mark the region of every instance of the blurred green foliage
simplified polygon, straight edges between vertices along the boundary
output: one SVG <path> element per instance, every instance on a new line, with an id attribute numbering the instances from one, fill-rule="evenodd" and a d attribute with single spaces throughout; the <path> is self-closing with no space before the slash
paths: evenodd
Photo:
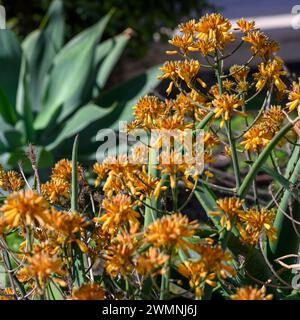
<path id="1" fill-rule="evenodd" d="M 2 67 L 0 74 L 0 163 L 15 167 L 17 162 L 26 160 L 25 151 L 29 142 L 35 144 L 38 150 L 38 165 L 43 168 L 51 165 L 53 160 L 69 156 L 72 145 L 73 136 L 79 133 L 84 143 L 80 152 L 80 161 L 95 161 L 95 153 L 99 144 L 96 140 L 97 132 L 103 128 L 118 128 L 119 119 L 126 120 L 132 119 L 132 107 L 140 97 L 150 92 L 158 83 L 157 76 L 159 71 L 157 67 L 148 70 L 123 83 L 118 83 L 116 87 L 106 89 L 106 85 L 112 71 L 118 62 L 130 39 L 130 34 L 123 32 L 111 38 L 101 41 L 105 29 L 113 19 L 111 13 L 105 15 L 95 24 L 81 32 L 69 41 L 65 41 L 65 24 L 62 1 L 54 0 L 45 17 L 41 28 L 28 34 L 21 43 L 13 31 L 9 30 L 0 30 L 0 63 Z"/>
<path id="2" fill-rule="evenodd" d="M 130 45 L 131 51 L 134 55 L 140 55 L 144 54 L 153 38 L 153 34 L 160 31 L 160 27 L 175 28 L 180 21 L 186 17 L 200 17 L 204 8 L 211 8 L 207 0 L 170 0 L 166 1 L 154 0 L 143 1 L 131 0 L 63 0 L 68 29 L 67 32 L 68 37 L 74 35 L 96 22 L 109 11 L 113 8 L 116 10 L 115 15 L 113 20 L 105 31 L 104 38 L 109 38 L 129 27 L 133 29 L 136 34 Z M 36 28 L 41 22 L 51 0 L 33 0 L 29 1 L 19 0 L 1 0 L 0 3 L 5 6 L 7 13 L 9 23 L 13 26 L 17 33 L 24 36 L 30 31 Z"/>

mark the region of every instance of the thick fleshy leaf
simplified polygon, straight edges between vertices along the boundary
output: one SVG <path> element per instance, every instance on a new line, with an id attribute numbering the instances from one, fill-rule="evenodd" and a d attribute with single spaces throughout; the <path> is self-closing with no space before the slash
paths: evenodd
<path id="1" fill-rule="evenodd" d="M 53 60 L 57 53 L 61 49 L 64 38 L 64 22 L 62 1 L 58 0 L 55 0 L 50 7 L 48 12 L 43 22 L 43 27 L 41 30 L 37 30 L 30 34 L 25 40 L 22 45 L 23 50 L 28 62 L 28 71 L 30 74 L 30 84 L 29 82 L 30 97 L 33 110 L 37 111 L 40 110 L 41 100 L 41 96 L 46 83 L 47 75 L 53 63 Z"/>
<path id="2" fill-rule="evenodd" d="M 110 117 L 110 123 L 107 123 L 107 128 L 118 129 L 119 119 L 123 121 L 130 121 L 133 117 L 132 108 L 142 96 L 148 94 L 155 89 L 158 85 L 160 81 L 157 77 L 159 73 L 158 67 L 160 66 L 156 66 L 147 70 L 141 74 L 131 79 L 126 82 L 121 84 L 106 92 L 97 100 L 97 104 L 98 104 L 104 107 L 116 106 Z"/>
<path id="3" fill-rule="evenodd" d="M 89 76 L 93 65 L 96 47 L 101 37 L 107 23 L 111 15 L 107 15 L 97 24 L 83 32 L 68 43 L 59 53 L 56 57 L 54 62 L 54 66 L 49 79 L 49 84 L 44 99 L 43 106 L 35 122 L 35 127 L 37 130 L 46 128 L 60 107 L 65 102 L 69 99 L 79 90 L 83 88 L 83 84 L 88 81 Z"/>
<path id="4" fill-rule="evenodd" d="M 111 39 L 107 40 L 105 44 L 98 46 L 97 51 L 98 56 L 103 49 L 103 45 L 109 47 L 109 54 L 105 57 L 100 66 L 97 76 L 97 89 L 103 89 L 113 69 L 120 58 L 125 49 L 127 44 L 130 39 L 130 35 L 125 32 Z"/>
<path id="5" fill-rule="evenodd" d="M 207 186 L 203 184 L 200 183 L 196 190 L 195 191 L 195 195 L 197 199 L 205 211 L 208 217 L 214 222 L 215 226 L 219 229 L 221 228 L 218 218 L 209 214 L 212 212 L 216 210 L 216 197 L 212 190 Z"/>
<path id="6" fill-rule="evenodd" d="M 299 201 L 300 201 L 300 194 L 298 190 L 293 190 L 292 186 L 289 180 L 280 174 L 276 171 L 266 166 L 262 166 L 259 170 L 263 171 L 274 178 L 284 189 L 289 191 L 292 196 Z"/>
<path id="7" fill-rule="evenodd" d="M 277 207 L 276 217 L 274 222 L 274 226 L 276 230 L 276 239 L 268 244 L 267 250 L 269 259 L 273 260 L 288 254 L 297 254 L 299 251 L 299 238 L 295 229 L 298 228 L 296 222 L 292 222 L 292 220 L 296 221 L 300 221 L 300 207 L 299 200 L 294 201 L 291 196 L 291 192 L 295 198 L 298 193 L 297 187 L 295 190 L 285 190 Z M 300 170 L 300 147 L 296 145 L 286 167 L 285 175 L 285 179 L 288 179 L 290 186 L 296 186 L 299 180 Z M 291 259 L 289 263 L 296 263 L 296 259 Z M 300 143 L 300 139 L 298 139 L 297 143 Z M 277 264 L 275 268 L 280 267 Z"/>
<path id="8" fill-rule="evenodd" d="M 103 88 L 107 81 L 115 65 L 118 61 L 128 42 L 129 38 L 127 34 L 123 33 L 113 38 L 109 39 L 98 45 L 95 54 L 94 63 L 88 79 L 85 83 L 82 83 L 82 87 L 64 104 L 62 111 L 58 118 L 57 122 L 60 123 L 68 117 L 76 110 L 81 106 L 86 104 L 90 101 L 92 96 L 94 97 L 98 96 L 100 92 Z"/>
<path id="9" fill-rule="evenodd" d="M 18 87 L 16 103 L 16 109 L 19 115 L 23 121 L 23 127 L 20 129 L 23 129 L 23 134 L 26 136 L 27 142 L 35 143 L 35 132 L 33 126 L 33 117 L 31 105 L 29 100 L 28 80 L 26 70 L 27 72 L 27 65 L 25 55 L 22 58 L 21 68 Z"/>
<path id="10" fill-rule="evenodd" d="M 17 116 L 14 108 L 10 103 L 7 97 L 2 89 L 0 87 L 0 114 L 4 120 L 10 124 L 14 125 L 15 124 L 17 120 Z"/>
<path id="11" fill-rule="evenodd" d="M 8 30 L 0 30 L 0 63 L 1 67 L 0 78 L 0 87 L 3 91 L 8 99 L 9 103 L 13 106 L 15 105 L 18 84 L 19 74 L 21 62 L 21 49 L 17 39 L 15 35 L 12 31 L 7 29 Z"/>
<path id="12" fill-rule="evenodd" d="M 157 86 L 159 82 L 157 78 L 158 72 L 158 65 L 129 80 L 104 93 L 97 101 L 97 105 L 105 108 L 109 108 L 111 112 L 110 112 L 104 117 L 92 123 L 84 130 L 80 134 L 82 140 L 86 142 L 86 143 L 80 145 L 80 158 L 88 161 L 91 159 L 95 159 L 95 153 L 100 143 L 96 141 L 96 137 L 99 130 L 107 128 L 118 130 L 120 121 L 131 121 L 133 117 L 133 112 L 132 108 L 141 97 L 151 93 Z"/>
<path id="13" fill-rule="evenodd" d="M 111 112 L 111 108 L 102 108 L 96 105 L 90 104 L 79 109 L 73 116 L 73 117 L 68 120 L 64 126 L 61 132 L 57 137 L 55 141 L 50 145 L 46 148 L 50 150 L 58 146 L 64 140 L 73 136 L 83 130 L 87 127 L 92 123 L 104 117 Z"/>

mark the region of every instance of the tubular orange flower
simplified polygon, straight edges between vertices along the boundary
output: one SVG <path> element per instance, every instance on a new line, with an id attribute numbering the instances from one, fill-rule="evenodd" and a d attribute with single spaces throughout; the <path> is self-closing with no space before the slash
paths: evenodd
<path id="1" fill-rule="evenodd" d="M 288 98 L 290 102 L 287 103 L 287 107 L 289 108 L 289 112 L 291 112 L 297 108 L 298 114 L 300 117 L 300 77 L 298 80 L 298 84 L 297 82 L 293 82 L 292 89 L 291 91 L 288 91 L 289 95 L 288 94 Z"/>
<path id="2" fill-rule="evenodd" d="M 206 56 L 210 53 L 214 52 L 215 50 L 215 42 L 211 40 L 202 40 L 200 39 L 194 42 L 193 43 L 193 44 L 188 47 L 188 50 L 193 52 L 198 51 L 205 57 Z"/>
<path id="3" fill-rule="evenodd" d="M 62 268 L 62 261 L 58 258 L 54 256 L 50 256 L 46 253 L 42 252 L 37 252 L 31 257 L 27 257 L 28 264 L 25 268 L 26 272 L 31 276 L 35 278 L 39 281 L 39 285 L 43 288 L 45 287 L 46 281 L 48 277 L 53 276 L 59 280 L 58 276 L 61 276 L 65 274 Z"/>
<path id="4" fill-rule="evenodd" d="M 242 39 L 242 40 L 251 44 L 252 44 L 251 48 L 252 54 L 260 57 L 269 58 L 276 52 L 280 49 L 279 48 L 278 44 L 274 41 L 269 40 L 269 39 L 264 33 L 259 30 L 255 30 L 257 31 L 248 32 Z"/>
<path id="5" fill-rule="evenodd" d="M 120 274 L 126 278 L 134 270 L 133 256 L 137 248 L 138 244 L 136 237 L 136 232 L 138 225 L 131 228 L 130 232 L 123 230 L 113 239 L 107 249 L 103 252 L 103 256 L 106 260 L 104 264 L 107 273 L 113 278 Z"/>
<path id="6" fill-rule="evenodd" d="M 225 19 L 221 14 L 217 14 L 213 13 L 215 14 L 206 15 L 202 18 L 200 20 L 196 25 L 196 29 L 197 33 L 196 37 L 202 40 L 206 40 L 213 41 L 215 45 L 215 49 L 219 49 L 223 50 L 225 45 L 228 43 L 235 41 L 235 35 L 231 31 L 231 24 L 228 19 Z"/>
<path id="7" fill-rule="evenodd" d="M 43 194 L 51 204 L 58 204 L 63 206 L 67 204 L 70 200 L 70 192 L 71 184 L 61 179 L 55 179 L 47 182 L 41 186 L 41 190 Z"/>
<path id="8" fill-rule="evenodd" d="M 192 20 L 190 20 L 184 23 L 179 24 L 179 31 L 185 34 L 189 35 L 193 35 L 195 32 L 195 28 L 196 22 L 193 18 Z"/>
<path id="9" fill-rule="evenodd" d="M 160 219 L 154 221 L 148 228 L 145 232 L 145 243 L 151 243 L 154 247 L 161 248 L 166 248 L 168 252 L 168 250 L 181 248 L 183 251 L 193 246 L 191 242 L 187 238 L 192 237 L 195 233 L 198 226 L 196 221 L 189 222 L 188 218 L 179 213 L 169 216 L 165 216 Z"/>
<path id="10" fill-rule="evenodd" d="M 191 87 L 192 83 L 192 80 L 195 79 L 199 72 L 200 68 L 200 63 L 196 60 L 190 59 L 192 60 L 188 60 L 180 61 L 177 63 L 177 73 L 180 78 L 184 81 L 185 81 L 188 87 Z M 205 84 L 201 85 L 205 87 Z"/>
<path id="11" fill-rule="evenodd" d="M 239 229 L 241 236 L 242 241 L 246 243 L 251 245 L 255 245 L 258 243 L 260 235 L 264 232 L 271 242 L 276 239 L 276 230 L 273 225 L 274 220 L 275 216 L 275 210 L 270 210 L 263 208 L 259 210 L 254 208 L 244 212 L 239 212 L 239 218 L 244 225 L 239 224 Z"/>
<path id="12" fill-rule="evenodd" d="M 84 229 L 88 224 L 84 217 L 82 217 L 79 213 L 73 212 L 74 213 L 63 211 L 58 211 L 53 208 L 49 211 L 50 218 L 49 225 L 50 229 L 51 228 L 57 232 L 62 234 L 67 238 L 72 238 L 77 233 L 84 230 Z"/>
<path id="13" fill-rule="evenodd" d="M 163 274 L 165 273 L 165 269 L 163 267 L 170 257 L 164 254 L 160 253 L 158 249 L 151 247 L 147 252 L 143 254 L 138 256 L 135 261 L 136 267 L 137 272 L 142 275 L 145 276 L 154 276 L 158 274 Z"/>
<path id="14" fill-rule="evenodd" d="M 115 234 L 116 231 L 120 226 L 128 224 L 133 225 L 138 223 L 138 219 L 140 215 L 137 211 L 133 210 L 134 202 L 133 204 L 130 197 L 122 194 L 119 194 L 111 198 L 104 199 L 102 203 L 102 207 L 105 211 L 105 214 L 98 218 L 93 219 L 98 222 L 102 223 L 102 229 L 110 234 Z"/>
<path id="15" fill-rule="evenodd" d="M 97 163 L 95 163 L 93 167 L 93 171 L 97 176 L 95 183 L 95 187 L 98 187 L 102 181 L 103 180 L 107 177 L 107 166 L 106 168 L 105 164 Z"/>
<path id="16" fill-rule="evenodd" d="M 186 261 L 178 266 L 178 272 L 182 274 L 185 277 L 189 279 L 189 283 L 190 287 L 194 289 L 196 297 L 199 298 L 202 296 L 205 283 L 206 283 L 213 287 L 217 285 L 215 281 L 217 277 L 225 278 L 230 275 L 236 274 L 234 268 L 227 264 L 232 260 L 232 258 L 229 253 L 223 251 L 221 247 L 218 246 L 214 247 L 207 243 L 201 243 L 196 246 L 194 250 L 199 254 L 199 259 L 191 261 Z"/>
<path id="17" fill-rule="evenodd" d="M 266 134 L 271 137 L 270 139 L 279 131 L 283 122 L 285 118 L 284 114 L 282 111 L 281 106 L 271 106 L 270 109 L 266 110 L 259 119 L 256 126 L 260 128 Z"/>
<path id="18" fill-rule="evenodd" d="M 70 299 L 73 300 L 104 300 L 105 296 L 105 293 L 103 288 L 99 285 L 95 283 L 86 283 L 88 284 L 83 284 L 81 287 L 74 289 L 72 295 Z"/>
<path id="19" fill-rule="evenodd" d="M 255 288 L 251 286 L 247 286 L 247 287 L 238 288 L 236 294 L 233 295 L 229 298 L 232 300 L 271 300 L 273 299 L 273 295 L 271 294 L 266 295 L 266 291 L 265 287 L 263 287 L 260 289 Z"/>
<path id="20" fill-rule="evenodd" d="M 266 138 L 262 135 L 262 131 L 261 129 L 257 127 L 254 127 L 252 128 L 244 134 L 244 141 L 241 142 L 241 145 L 244 145 L 245 149 L 251 151 L 257 151 L 261 148 L 265 147 L 270 141 L 271 140 Z"/>
<path id="21" fill-rule="evenodd" d="M 222 226 L 226 226 L 226 230 L 231 230 L 232 226 L 232 223 L 236 221 L 240 214 L 244 212 L 240 209 L 243 203 L 243 201 L 237 198 L 223 198 L 225 199 L 220 199 L 216 201 L 218 208 L 218 209 L 222 211 L 222 213 L 218 211 L 216 212 L 210 212 L 211 215 L 222 215 L 221 220 L 220 222 Z"/>
<path id="22" fill-rule="evenodd" d="M 283 61 L 277 57 L 273 59 L 275 60 L 270 60 L 267 62 L 262 62 L 258 67 L 258 73 L 253 74 L 254 77 L 257 81 L 256 85 L 256 89 L 257 91 L 262 89 L 267 83 L 274 83 L 276 87 L 279 92 L 282 92 L 286 90 L 286 86 L 280 77 L 280 76 L 285 75 L 286 75 L 286 73 L 283 69 Z"/>
<path id="23" fill-rule="evenodd" d="M 0 189 L 1 187 L 4 191 L 15 192 L 13 191 L 18 191 L 24 186 L 24 182 L 23 180 L 16 171 L 11 171 L 5 172 L 2 166 L 0 166 Z"/>
<path id="24" fill-rule="evenodd" d="M 174 46 L 179 48 L 181 52 L 185 55 L 188 53 L 188 49 L 189 47 L 193 42 L 193 37 L 189 34 L 185 34 L 181 35 L 174 35 L 172 39 L 170 40 L 169 41 L 170 44 Z"/>
<path id="25" fill-rule="evenodd" d="M 271 106 L 271 108 L 263 113 L 261 117 L 257 121 L 255 125 L 248 131 L 243 135 L 244 139 L 241 143 L 241 145 L 244 145 L 246 150 L 257 151 L 261 148 L 265 147 L 271 140 L 278 131 L 279 131 L 284 120 L 284 115 L 282 111 L 280 106 Z"/>
<path id="26" fill-rule="evenodd" d="M 249 33 L 249 32 L 254 30 L 255 26 L 255 21 L 248 21 L 243 18 L 240 19 L 236 22 L 239 29 L 239 30 L 245 34 Z"/>
<path id="27" fill-rule="evenodd" d="M 165 73 L 157 78 L 161 79 L 165 79 L 169 78 L 171 81 L 166 93 L 170 94 L 172 87 L 174 83 L 181 79 L 186 83 L 188 87 L 192 89 L 192 83 L 196 78 L 199 72 L 200 68 L 200 64 L 198 60 L 190 59 L 191 60 L 187 60 L 179 61 L 167 61 L 160 70 Z M 202 80 L 198 78 L 198 82 L 200 83 L 202 87 L 206 87 L 206 84 Z"/>
<path id="28" fill-rule="evenodd" d="M 30 190 L 25 191 L 21 191 L 10 194 L 5 201 L 4 205 L 0 209 L 3 214 L 4 219 L 6 224 L 12 227 L 16 227 L 20 225 L 29 225 L 33 222 L 37 222 L 41 224 L 45 224 L 48 220 L 47 210 L 49 206 L 48 202 L 41 196 Z"/>
<path id="29" fill-rule="evenodd" d="M 71 180 L 72 172 L 72 164 L 70 160 L 63 159 L 56 163 L 52 171 L 51 179 L 47 182 L 41 186 L 42 192 L 49 202 L 53 204 L 57 204 L 63 206 L 67 204 L 70 199 Z M 77 167 L 78 175 L 78 179 L 81 180 L 83 179 L 83 169 L 79 164 Z"/>
<path id="30" fill-rule="evenodd" d="M 141 128 L 146 128 L 150 129 L 154 126 L 153 125 L 158 118 L 165 113 L 166 108 L 165 104 L 156 97 L 154 96 L 145 96 L 139 100 L 137 104 L 133 107 L 134 113 L 135 118 L 140 125 Z"/>
<path id="31" fill-rule="evenodd" d="M 237 82 L 241 82 L 246 81 L 248 75 L 250 71 L 250 68 L 246 66 L 234 65 L 230 67 L 229 71 L 232 76 L 235 80 Z"/>
<path id="32" fill-rule="evenodd" d="M 219 96 L 212 101 L 212 103 L 215 107 L 214 111 L 215 115 L 215 118 L 219 118 L 223 115 L 220 125 L 222 129 L 226 120 L 227 121 L 231 118 L 233 111 L 242 105 L 243 101 L 240 99 L 235 95 L 230 95 L 227 93 L 222 94 L 224 95 Z"/>
<path id="33" fill-rule="evenodd" d="M 56 180 L 56 179 L 65 181 L 71 183 L 72 171 L 72 165 L 71 161 L 66 159 L 63 159 L 58 162 L 55 165 L 53 169 L 51 178 L 52 180 Z M 78 165 L 77 167 L 79 179 L 82 177 L 83 172 L 82 167 Z"/>

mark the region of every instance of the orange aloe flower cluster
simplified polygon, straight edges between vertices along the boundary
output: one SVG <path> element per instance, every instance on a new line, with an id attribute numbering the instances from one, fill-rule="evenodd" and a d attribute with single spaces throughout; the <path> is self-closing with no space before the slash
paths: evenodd
<path id="1" fill-rule="evenodd" d="M 0 166 L 0 186 L 3 196 L 0 208 L 0 244 L 5 271 L 10 271 L 10 287 L 0 290 L 0 295 L 8 299 L 65 299 L 83 300 L 124 299 L 168 299 L 180 295 L 193 299 L 210 299 L 216 295 L 235 300 L 268 300 L 273 297 L 266 293 L 267 286 L 280 287 L 280 277 L 274 277 L 275 267 L 271 269 L 266 252 L 278 239 L 277 220 L 280 199 L 290 195 L 297 200 L 297 181 L 289 182 L 295 164 L 283 173 L 286 160 L 300 143 L 294 126 L 300 115 L 300 99 L 299 80 L 289 84 L 285 64 L 278 56 L 279 46 L 257 27 L 254 22 L 241 19 L 234 25 L 220 14 L 208 14 L 198 20 L 191 20 L 179 25 L 177 31 L 169 42 L 172 47 L 167 53 L 172 59 L 161 66 L 159 78 L 166 84 L 166 98 L 159 98 L 153 95 L 142 96 L 132 107 L 134 119 L 125 127 L 125 135 L 133 135 L 141 129 L 148 140 L 136 145 L 127 153 L 110 156 L 88 168 L 76 162 L 64 159 L 55 164 L 49 180 L 41 182 L 37 173 L 33 172 L 35 184 L 31 186 L 23 172 L 6 171 Z M 224 60 L 236 53 L 241 46 L 248 48 L 249 58 L 244 64 L 224 68 Z M 202 157 L 201 165 L 189 161 L 195 156 Z M 182 161 L 182 151 L 191 151 L 190 156 Z M 262 278 L 255 271 L 263 268 L 267 269 Z M 201 144 L 196 138 L 198 130 L 202 132 Z M 187 134 L 191 133 L 190 145 L 185 145 Z M 16 238 L 16 246 L 11 247 L 10 237 Z M 18 266 L 11 272 L 13 262 Z M 258 176 L 261 170 L 266 172 L 263 176 Z M 170 143 L 165 148 L 165 137 Z M 152 141 L 153 130 L 157 133 Z"/>

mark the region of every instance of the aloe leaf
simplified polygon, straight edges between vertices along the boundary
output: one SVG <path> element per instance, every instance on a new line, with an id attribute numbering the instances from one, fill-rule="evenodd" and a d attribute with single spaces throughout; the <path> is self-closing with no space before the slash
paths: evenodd
<path id="1" fill-rule="evenodd" d="M 9 103 L 13 106 L 15 106 L 19 75 L 21 63 L 21 49 L 18 41 L 14 33 L 8 29 L 6 30 L 0 30 L 0 63 L 1 67 L 0 80 L 0 87 L 3 91 L 8 99 Z"/>
<path id="2" fill-rule="evenodd" d="M 58 146 L 64 140 L 73 136 L 83 130 L 91 124 L 100 119 L 104 117 L 111 112 L 111 108 L 102 108 L 98 106 L 93 104 L 88 105 L 83 107 L 78 110 L 64 125 L 62 130 L 57 137 L 56 140 L 47 147 L 48 150 L 51 150 Z"/>
<path id="3" fill-rule="evenodd" d="M 291 194 L 290 190 L 286 190 L 283 195 L 278 208 L 275 220 L 274 225 L 277 231 L 277 239 L 269 244 L 269 256 L 273 259 L 289 254 L 297 254 L 299 249 L 299 239 L 294 229 L 293 222 L 285 216 L 283 212 L 286 212 L 292 216 L 296 221 L 300 221 L 300 209 L 299 200 L 291 200 Z M 300 173 L 300 147 L 296 146 L 294 150 L 290 160 L 289 161 L 285 175 L 285 178 L 288 179 L 290 184 L 294 184 L 298 181 Z M 293 212 L 289 212 L 289 203 L 293 204 L 292 205 L 291 210 Z M 300 231 L 298 225 L 294 226 Z"/>
<path id="4" fill-rule="evenodd" d="M 108 79 L 115 65 L 119 59 L 127 44 L 129 39 L 128 35 L 124 34 L 121 34 L 113 38 L 109 39 L 98 45 L 95 53 L 94 64 L 88 79 L 76 93 L 64 104 L 62 112 L 56 122 L 60 123 L 64 120 L 81 106 L 88 103 L 91 96 L 95 96 L 99 95 L 100 90 L 102 90 Z"/>
<path id="5" fill-rule="evenodd" d="M 64 38 L 64 22 L 62 1 L 56 0 L 51 5 L 43 23 L 43 27 L 41 30 L 37 30 L 31 33 L 25 40 L 22 45 L 22 47 L 28 63 L 28 73 L 30 73 L 30 78 L 29 89 L 31 102 L 33 110 L 37 111 L 40 110 L 42 93 L 46 84 L 47 75 L 53 63 L 53 60 L 57 53 L 61 49 Z"/>
<path id="6" fill-rule="evenodd" d="M 121 119 L 124 121 L 130 121 L 133 117 L 132 107 L 134 106 L 141 97 L 149 93 L 156 88 L 160 81 L 156 78 L 159 74 L 158 66 L 156 66 L 147 70 L 141 74 L 121 84 L 102 94 L 96 101 L 98 105 L 105 107 L 109 107 L 116 104 L 115 112 L 111 116 L 111 121 L 109 127 L 113 129 L 118 129 L 119 120 L 117 119 Z"/>
<path id="7" fill-rule="evenodd" d="M 103 60 L 98 71 L 97 78 L 97 86 L 100 90 L 103 89 L 110 75 L 116 64 L 119 60 L 127 45 L 129 40 L 130 40 L 130 36 L 126 33 L 125 32 L 113 38 L 108 40 L 105 44 L 106 46 L 109 45 L 110 49 L 109 53 Z M 99 54 L 102 49 L 103 49 L 101 45 L 96 49 Z"/>
<path id="8" fill-rule="evenodd" d="M 22 59 L 20 75 L 18 89 L 17 94 L 16 109 L 20 116 L 24 121 L 24 132 L 27 142 L 31 142 L 34 143 L 35 141 L 35 131 L 33 125 L 33 118 L 32 109 L 29 101 L 28 90 L 28 86 L 26 74 L 26 70 L 27 66 L 26 61 L 26 59 L 23 55 Z"/>
<path id="9" fill-rule="evenodd" d="M 49 84 L 45 95 L 42 109 L 35 122 L 35 129 L 40 130 L 46 128 L 63 103 L 69 99 L 79 90 L 83 87 L 83 84 L 87 82 L 93 65 L 96 47 L 109 20 L 110 16 L 109 14 L 102 19 L 97 24 L 83 32 L 72 40 L 59 52 L 54 61 L 54 66 L 49 79 Z"/>
<path id="10" fill-rule="evenodd" d="M 297 191 L 293 190 L 291 184 L 289 180 L 280 174 L 276 171 L 272 169 L 265 166 L 262 166 L 260 170 L 263 171 L 274 178 L 282 187 L 288 191 L 293 197 L 299 201 L 300 201 L 300 197 Z"/>
<path id="11" fill-rule="evenodd" d="M 210 215 L 210 212 L 216 211 L 216 197 L 212 190 L 207 186 L 203 184 L 199 184 L 197 188 L 194 193 L 197 199 L 205 211 L 208 217 L 214 222 L 215 226 L 219 229 L 221 229 L 220 222 L 219 224 L 219 219 L 215 216 Z"/>
<path id="12" fill-rule="evenodd" d="M 95 103 L 100 106 L 103 113 L 103 117 L 97 112 L 95 114 L 95 121 L 91 121 L 80 133 L 82 140 L 86 142 L 80 146 L 80 159 L 87 161 L 94 161 L 95 157 L 95 150 L 99 147 L 99 142 L 96 141 L 96 137 L 99 130 L 106 128 L 117 130 L 119 126 L 119 119 L 126 121 L 130 121 L 133 117 L 132 108 L 141 97 L 147 94 L 158 85 L 159 81 L 157 78 L 158 73 L 157 66 L 150 69 L 121 84 L 102 94 L 100 98 Z M 63 141 L 57 142 L 57 131 L 51 139 L 50 135 L 47 143 L 51 150 L 58 144 Z M 67 148 L 70 142 L 69 140 L 61 146 L 62 149 Z M 62 126 L 67 126 L 66 121 Z M 104 109 L 108 111 L 104 115 Z M 56 130 L 60 130 L 59 126 Z M 98 113 L 100 116 L 96 117 Z M 93 105 L 94 103 L 88 104 Z"/>
<path id="13" fill-rule="evenodd" d="M 249 171 L 238 190 L 237 195 L 241 198 L 243 198 L 247 192 L 256 176 L 260 169 L 264 164 L 273 150 L 281 139 L 292 129 L 293 125 L 292 123 L 289 123 L 283 127 L 273 138 L 270 142 L 264 149 L 256 160 L 251 167 Z"/>
<path id="14" fill-rule="evenodd" d="M 14 108 L 10 103 L 7 97 L 1 88 L 0 89 L 0 114 L 6 122 L 14 126 L 17 120 L 17 115 Z"/>
<path id="15" fill-rule="evenodd" d="M 79 138 L 78 134 L 75 138 L 73 146 L 72 157 L 72 173 L 71 200 L 71 210 L 74 212 L 78 211 L 78 173 L 77 169 L 78 149 L 79 142 Z"/>

